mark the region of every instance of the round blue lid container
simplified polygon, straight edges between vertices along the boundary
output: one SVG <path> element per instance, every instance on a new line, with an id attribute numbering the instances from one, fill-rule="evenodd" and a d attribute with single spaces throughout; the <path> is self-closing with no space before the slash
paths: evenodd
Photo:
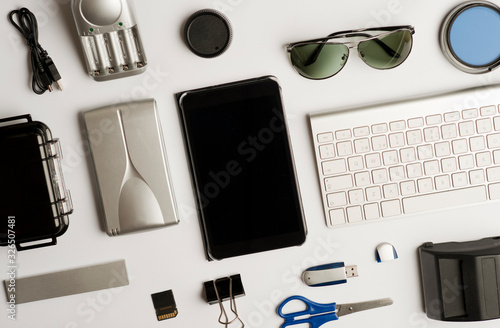
<path id="1" fill-rule="evenodd" d="M 449 37 L 451 47 L 457 57 L 462 61 L 467 64 L 475 66 L 482 66 L 490 64 L 500 57 L 500 13 L 491 8 L 480 6 L 475 6 L 467 9 L 460 13 L 451 24 Z"/>
<path id="2" fill-rule="evenodd" d="M 500 9 L 495 5 L 486 1 L 468 1 L 458 6 L 452 10 L 443 23 L 441 40 L 443 50 L 451 62 L 458 68 L 470 73 L 481 73 L 488 72 L 495 68 L 500 63 Z"/>

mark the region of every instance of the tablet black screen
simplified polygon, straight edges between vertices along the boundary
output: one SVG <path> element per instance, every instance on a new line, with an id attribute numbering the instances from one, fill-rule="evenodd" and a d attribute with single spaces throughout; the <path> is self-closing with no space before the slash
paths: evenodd
<path id="1" fill-rule="evenodd" d="M 189 91 L 179 97 L 179 104 L 184 125 L 194 182 L 207 250 L 210 257 L 217 259 L 301 244 L 305 237 L 305 227 L 289 141 L 278 84 L 272 78 L 261 78 L 212 88 Z"/>

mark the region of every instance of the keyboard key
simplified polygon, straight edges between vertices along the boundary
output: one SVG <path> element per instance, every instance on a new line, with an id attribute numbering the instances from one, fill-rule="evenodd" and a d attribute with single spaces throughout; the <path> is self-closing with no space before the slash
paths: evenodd
<path id="1" fill-rule="evenodd" d="M 382 215 L 383 217 L 387 217 L 396 216 L 401 214 L 401 210 L 399 198 L 395 200 L 385 201 L 381 202 Z"/>
<path id="2" fill-rule="evenodd" d="M 340 190 L 349 188 L 353 187 L 353 184 L 352 177 L 349 173 L 348 175 L 342 175 L 325 179 L 325 187 L 327 192 Z"/>
<path id="3" fill-rule="evenodd" d="M 497 116 L 493 118 L 494 127 L 495 131 L 500 131 L 500 116 Z"/>
<path id="4" fill-rule="evenodd" d="M 414 128 L 423 127 L 424 123 L 424 122 L 423 118 L 419 117 L 420 118 L 416 118 L 408 119 L 408 128 Z"/>
<path id="5" fill-rule="evenodd" d="M 493 160 L 495 164 L 500 164 L 500 150 L 497 150 L 493 151 Z"/>
<path id="6" fill-rule="evenodd" d="M 353 129 L 354 137 L 359 137 L 368 136 L 370 134 L 370 130 L 368 126 L 363 126 L 365 127 L 358 127 Z"/>
<path id="7" fill-rule="evenodd" d="M 477 136 L 475 137 L 471 137 L 469 140 L 470 151 L 474 152 L 486 149 L 485 148 L 485 141 L 483 136 Z"/>
<path id="8" fill-rule="evenodd" d="M 465 155 L 459 156 L 459 168 L 462 170 L 470 169 L 474 167 L 474 159 L 473 155 L 469 154 L 467 155 Z"/>
<path id="9" fill-rule="evenodd" d="M 403 147 L 405 144 L 404 135 L 401 131 L 400 133 L 394 133 L 389 135 L 389 144 L 391 148 L 396 148 Z"/>
<path id="10" fill-rule="evenodd" d="M 402 166 L 397 166 L 389 168 L 390 181 L 397 181 L 402 180 L 405 178 L 404 167 Z"/>
<path id="11" fill-rule="evenodd" d="M 422 168 L 421 164 L 417 162 L 417 163 L 408 164 L 406 167 L 407 171 L 407 175 L 409 179 L 417 178 L 422 176 Z"/>
<path id="12" fill-rule="evenodd" d="M 454 157 L 450 157 L 441 160 L 441 164 L 442 172 L 445 173 L 449 173 L 453 172 L 457 170 L 457 165 L 456 160 Z"/>
<path id="13" fill-rule="evenodd" d="M 455 112 L 449 112 L 444 114 L 444 118 L 445 122 L 452 122 L 459 121 L 460 119 L 460 113 L 457 111 L 453 111 Z"/>
<path id="14" fill-rule="evenodd" d="M 325 159 L 334 158 L 335 156 L 334 144 L 328 144 L 326 145 L 321 145 L 319 146 L 320 156 L 321 159 Z"/>
<path id="15" fill-rule="evenodd" d="M 353 156 L 355 157 L 350 157 L 348 158 L 348 162 L 349 170 L 352 171 L 358 171 L 364 169 L 363 158 L 360 156 Z"/>
<path id="16" fill-rule="evenodd" d="M 375 187 L 370 187 L 366 188 L 366 197 L 367 201 L 376 201 L 382 199 L 381 191 L 379 186 L 373 186 Z"/>
<path id="17" fill-rule="evenodd" d="M 425 193 L 433 191 L 433 182 L 432 178 L 425 178 L 417 180 L 418 189 L 420 193 Z"/>
<path id="18" fill-rule="evenodd" d="M 431 127 L 429 128 L 425 128 L 424 131 L 424 140 L 427 142 L 432 142 L 437 141 L 440 139 L 439 132 L 439 128 L 437 127 Z"/>
<path id="19" fill-rule="evenodd" d="M 451 186 L 450 181 L 450 177 L 447 175 L 443 175 L 435 177 L 435 184 L 436 190 L 442 190 L 449 189 Z"/>
<path id="20" fill-rule="evenodd" d="M 333 133 L 329 132 L 327 133 L 322 133 L 317 135 L 317 139 L 319 143 L 329 142 L 333 141 Z"/>
<path id="21" fill-rule="evenodd" d="M 370 169 L 379 167 L 382 165 L 380 155 L 379 153 L 375 153 L 371 154 L 365 155 L 367 169 Z"/>
<path id="22" fill-rule="evenodd" d="M 451 153 L 450 145 L 449 142 L 441 142 L 435 144 L 435 153 L 436 157 L 440 157 L 449 156 Z"/>
<path id="23" fill-rule="evenodd" d="M 346 194 L 345 192 L 339 192 L 337 193 L 328 194 L 327 197 L 327 203 L 330 208 L 337 207 L 345 205 L 347 205 L 347 201 Z"/>
<path id="24" fill-rule="evenodd" d="M 350 190 L 348 193 L 349 199 L 349 203 L 352 204 L 359 204 L 364 202 L 364 194 L 363 189 L 357 189 L 353 190 Z"/>
<path id="25" fill-rule="evenodd" d="M 387 149 L 387 139 L 385 135 L 382 135 L 378 136 L 372 137 L 372 148 L 375 152 L 376 151 Z"/>
<path id="26" fill-rule="evenodd" d="M 401 121 L 390 122 L 389 126 L 391 131 L 400 131 L 405 129 L 406 127 L 405 121 L 403 120 L 399 120 Z"/>
<path id="27" fill-rule="evenodd" d="M 352 155 L 352 145 L 351 141 L 344 141 L 342 142 L 338 142 L 337 145 L 337 152 L 338 156 L 345 156 Z"/>
<path id="28" fill-rule="evenodd" d="M 467 140 L 465 139 L 458 139 L 452 141 L 452 145 L 453 153 L 456 155 L 465 153 L 468 151 Z"/>
<path id="29" fill-rule="evenodd" d="M 449 125 L 445 125 L 441 126 L 441 128 L 442 138 L 445 140 L 449 139 L 453 139 L 457 137 L 457 129 L 455 124 L 447 124 Z"/>
<path id="30" fill-rule="evenodd" d="M 426 117 L 426 124 L 429 125 L 433 125 L 440 124 L 442 121 L 441 115 L 431 115 Z"/>
<path id="31" fill-rule="evenodd" d="M 492 131 L 492 123 L 490 118 L 485 118 L 483 119 L 479 119 L 476 121 L 476 125 L 477 133 L 481 134 L 484 133 L 488 133 Z"/>
<path id="32" fill-rule="evenodd" d="M 321 163 L 323 171 L 323 175 L 327 176 L 346 172 L 347 171 L 346 166 L 345 160 L 343 159 L 339 159 L 330 161 L 323 162 Z"/>
<path id="33" fill-rule="evenodd" d="M 352 137 L 350 129 L 346 129 L 344 130 L 340 130 L 335 132 L 335 137 L 338 139 L 336 140 L 341 140 L 348 139 Z"/>
<path id="34" fill-rule="evenodd" d="M 380 218 L 380 216 L 379 207 L 377 203 L 370 203 L 372 204 L 367 204 L 363 206 L 366 220 L 371 220 Z"/>
<path id="35" fill-rule="evenodd" d="M 436 193 L 409 197 L 403 199 L 402 202 L 404 213 L 415 213 L 424 211 L 433 210 L 470 204 L 485 201 L 487 198 L 485 186 L 477 186 L 461 189 L 452 190 Z"/>
<path id="36" fill-rule="evenodd" d="M 492 164 L 491 155 L 489 152 L 482 152 L 477 154 L 476 155 L 476 164 L 478 167 L 482 167 L 489 166 Z"/>
<path id="37" fill-rule="evenodd" d="M 370 151 L 370 145 L 369 140 L 368 138 L 364 138 L 362 139 L 358 139 L 354 140 L 354 146 L 355 152 L 359 154 L 361 153 L 365 153 Z"/>
<path id="38" fill-rule="evenodd" d="M 405 181 L 400 183 L 401 193 L 402 196 L 406 196 L 415 194 L 416 193 L 416 189 L 415 182 L 411 180 L 409 181 Z"/>
<path id="39" fill-rule="evenodd" d="M 344 209 L 340 208 L 340 209 L 329 210 L 330 222 L 332 226 L 333 226 L 345 224 L 346 222 L 345 220 Z"/>
<path id="40" fill-rule="evenodd" d="M 387 182 L 388 180 L 387 170 L 384 167 L 383 169 L 379 169 L 372 171 L 372 176 L 374 185 L 375 184 L 379 184 Z"/>
<path id="41" fill-rule="evenodd" d="M 491 105 L 489 106 L 485 106 L 480 108 L 480 112 L 481 116 L 488 116 L 495 115 L 496 113 L 496 107 L 495 105 Z"/>
<path id="42" fill-rule="evenodd" d="M 500 148 L 500 133 L 494 133 L 496 134 L 491 134 L 487 136 L 487 141 L 488 147 L 489 149 L 493 149 Z"/>
<path id="43" fill-rule="evenodd" d="M 385 166 L 387 166 L 394 165 L 399 163 L 398 158 L 398 152 L 395 150 L 389 150 L 391 151 L 387 151 L 383 152 L 383 161 Z"/>
<path id="44" fill-rule="evenodd" d="M 420 160 L 424 160 L 429 159 L 433 157 L 433 153 L 432 146 L 430 145 L 423 145 L 417 147 L 418 159 Z"/>
<path id="45" fill-rule="evenodd" d="M 353 207 L 348 207 L 347 210 L 347 216 L 349 223 L 360 222 L 363 220 L 361 208 L 361 206 L 355 206 Z"/>
<path id="46" fill-rule="evenodd" d="M 478 117 L 478 113 L 477 109 L 473 108 L 475 109 L 470 109 L 464 110 L 462 111 L 462 115 L 463 119 L 469 119 Z"/>
<path id="47" fill-rule="evenodd" d="M 422 138 L 422 134 L 421 130 L 412 130 L 407 132 L 407 141 L 408 145 L 416 145 L 422 143 L 423 139 Z"/>
<path id="48" fill-rule="evenodd" d="M 493 183 L 495 184 L 491 184 L 488 186 L 490 199 L 493 200 L 500 199 L 500 183 Z"/>
<path id="49" fill-rule="evenodd" d="M 430 161 L 424 162 L 424 169 L 425 175 L 429 176 L 430 175 L 435 175 L 439 173 L 440 173 L 439 164 L 440 163 L 436 160 L 434 160 Z"/>
<path id="50" fill-rule="evenodd" d="M 453 187 L 455 187 L 455 188 L 467 186 L 468 182 L 467 173 L 465 172 L 460 172 L 452 174 L 452 179 Z"/>
<path id="51" fill-rule="evenodd" d="M 481 169 L 477 170 L 473 170 L 469 172 L 469 178 L 470 182 L 472 185 L 484 183 L 485 181 L 484 171 Z"/>
<path id="52" fill-rule="evenodd" d="M 372 132 L 373 134 L 377 134 L 384 133 L 388 131 L 386 122 L 381 124 L 377 124 L 372 126 Z"/>
<path id="53" fill-rule="evenodd" d="M 400 154 L 401 162 L 404 163 L 412 162 L 416 160 L 415 148 L 405 148 L 400 150 Z"/>
<path id="54" fill-rule="evenodd" d="M 383 186 L 383 190 L 384 198 L 389 199 L 394 198 L 399 196 L 398 185 L 395 183 L 391 183 L 393 184 L 387 184 Z"/>
<path id="55" fill-rule="evenodd" d="M 459 128 L 459 133 L 461 137 L 469 136 L 473 135 L 475 131 L 474 128 L 474 123 L 471 121 L 465 121 L 467 122 L 462 122 L 458 124 Z"/>
<path id="56" fill-rule="evenodd" d="M 360 173 L 355 173 L 354 177 L 355 177 L 356 186 L 358 187 L 362 187 L 366 186 L 370 184 L 370 176 L 369 172 L 358 172 Z"/>
<path id="57" fill-rule="evenodd" d="M 486 174 L 488 182 L 491 182 L 500 181 L 500 168 L 498 165 L 497 167 L 493 167 L 489 168 L 486 169 Z"/>

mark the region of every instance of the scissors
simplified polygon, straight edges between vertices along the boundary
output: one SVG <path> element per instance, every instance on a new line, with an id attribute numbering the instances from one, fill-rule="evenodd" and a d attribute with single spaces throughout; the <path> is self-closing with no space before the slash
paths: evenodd
<path id="1" fill-rule="evenodd" d="M 283 301 L 278 308 L 278 314 L 286 321 L 279 327 L 283 328 L 292 325 L 307 323 L 310 328 L 318 328 L 327 322 L 335 320 L 344 315 L 389 305 L 393 304 L 393 300 L 391 298 L 387 298 L 363 302 L 344 304 L 338 304 L 334 303 L 326 304 L 322 304 L 314 302 L 302 296 L 296 295 L 288 298 Z M 282 310 L 284 306 L 294 300 L 299 300 L 306 304 L 306 309 L 302 311 L 284 314 Z"/>

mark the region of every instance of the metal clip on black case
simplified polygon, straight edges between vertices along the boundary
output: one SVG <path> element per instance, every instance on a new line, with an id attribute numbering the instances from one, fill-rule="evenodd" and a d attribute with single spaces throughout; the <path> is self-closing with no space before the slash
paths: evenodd
<path id="1" fill-rule="evenodd" d="M 429 242 L 419 247 L 422 279 L 425 301 L 426 313 L 429 318 L 444 321 L 480 321 L 500 318 L 500 237 L 493 237 L 479 240 L 459 243 L 455 242 L 436 244 Z"/>
<path id="2" fill-rule="evenodd" d="M 0 119 L 0 151 L 4 159 L 0 163 L 0 246 L 16 245 L 17 250 L 24 250 L 57 244 L 56 238 L 62 235 L 67 230 L 69 223 L 68 215 L 72 213 L 73 208 L 69 191 L 65 187 L 60 160 L 62 156 L 60 145 L 58 139 L 53 139 L 50 129 L 44 124 L 32 120 L 30 115 L 25 115 Z"/>

